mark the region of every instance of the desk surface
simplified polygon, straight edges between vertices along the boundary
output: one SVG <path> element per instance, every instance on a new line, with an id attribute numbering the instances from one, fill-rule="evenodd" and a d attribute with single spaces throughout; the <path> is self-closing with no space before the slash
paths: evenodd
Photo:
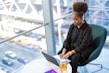
<path id="1" fill-rule="evenodd" d="M 40 58 L 42 59 L 37 59 L 31 62 L 24 66 L 24 67 L 21 72 L 22 73 L 43 73 L 51 69 L 53 69 L 58 73 L 60 73 L 59 67 L 55 65 L 50 62 L 49 62 L 44 58 Z M 71 67 L 68 63 L 67 68 L 67 73 L 71 73 Z"/>

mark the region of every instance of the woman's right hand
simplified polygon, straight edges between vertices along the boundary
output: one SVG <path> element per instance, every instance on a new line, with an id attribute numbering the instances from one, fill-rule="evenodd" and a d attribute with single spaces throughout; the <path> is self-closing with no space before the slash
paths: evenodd
<path id="1" fill-rule="evenodd" d="M 63 50 L 61 54 L 59 54 L 60 58 L 64 58 L 62 57 L 64 56 L 66 52 L 66 48 L 63 48 Z"/>
<path id="2" fill-rule="evenodd" d="M 60 58 L 63 58 L 64 54 L 62 52 L 60 55 L 59 53 Z"/>

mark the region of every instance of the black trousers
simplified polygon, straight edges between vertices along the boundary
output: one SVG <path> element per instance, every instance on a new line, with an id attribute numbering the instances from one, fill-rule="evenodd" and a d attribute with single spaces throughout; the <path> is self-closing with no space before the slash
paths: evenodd
<path id="1" fill-rule="evenodd" d="M 68 58 L 72 61 L 70 62 L 72 69 L 72 73 L 76 73 L 77 71 L 77 69 L 79 62 L 82 58 L 80 53 L 77 53 Z"/>

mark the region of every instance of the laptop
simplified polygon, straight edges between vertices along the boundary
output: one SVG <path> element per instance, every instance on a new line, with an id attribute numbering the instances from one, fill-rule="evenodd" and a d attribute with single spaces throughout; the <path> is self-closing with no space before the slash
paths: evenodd
<path id="1" fill-rule="evenodd" d="M 48 53 L 43 52 L 42 53 L 47 60 L 48 61 L 58 66 L 60 65 L 60 60 L 61 60 L 59 56 L 58 55 L 54 57 L 47 54 Z M 66 62 L 69 63 L 71 61 L 67 59 Z"/>

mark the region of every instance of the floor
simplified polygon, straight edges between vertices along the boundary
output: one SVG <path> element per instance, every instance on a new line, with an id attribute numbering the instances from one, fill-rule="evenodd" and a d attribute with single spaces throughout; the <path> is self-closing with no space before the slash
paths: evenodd
<path id="1" fill-rule="evenodd" d="M 85 68 L 79 68 L 79 71 L 80 73 L 109 73 L 109 46 L 104 46 L 102 51 L 100 55 L 97 59 L 91 62 L 92 64 L 89 64 L 85 66 Z M 103 65 L 103 68 L 101 70 L 99 70 L 101 67 L 100 65 L 93 65 L 93 64 L 102 64 Z M 97 71 L 98 69 L 99 71 Z M 97 72 L 96 72 L 97 71 Z"/>

